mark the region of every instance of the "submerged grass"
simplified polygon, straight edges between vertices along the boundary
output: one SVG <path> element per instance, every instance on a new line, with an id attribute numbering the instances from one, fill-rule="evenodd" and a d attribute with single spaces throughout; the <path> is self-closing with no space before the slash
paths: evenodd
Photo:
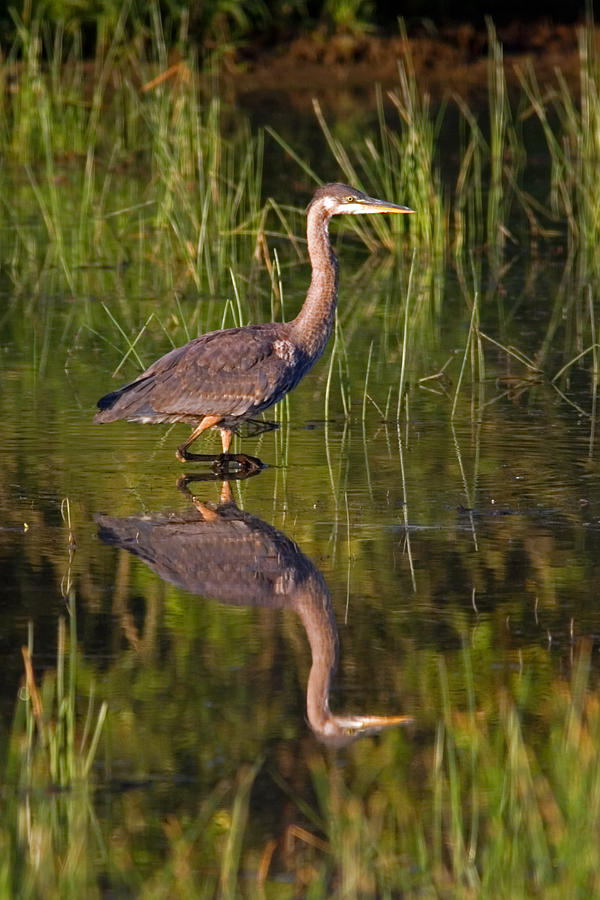
<path id="1" fill-rule="evenodd" d="M 73 787 L 77 782 L 88 778 L 94 761 L 107 710 L 106 703 L 102 703 L 96 713 L 94 709 L 94 694 L 92 686 L 87 710 L 83 723 L 76 726 L 77 653 L 75 615 L 70 613 L 70 633 L 68 643 L 64 619 L 59 619 L 58 632 L 57 665 L 54 674 L 48 673 L 39 689 L 36 683 L 33 662 L 33 631 L 30 625 L 28 644 L 22 648 L 25 673 L 25 685 L 23 692 L 25 715 L 24 723 L 25 743 L 16 738 L 8 765 L 9 781 L 18 772 L 17 782 L 21 789 L 28 790 L 42 786 L 59 789 Z M 74 605 L 74 596 L 71 591 L 68 601 Z M 75 736 L 76 730 L 81 730 L 79 741 Z"/>
<path id="2" fill-rule="evenodd" d="M 76 611 L 76 599 L 71 573 L 76 544 L 71 517 L 70 499 L 65 498 L 61 506 L 61 513 L 67 532 L 68 563 L 61 585 L 61 592 L 69 613 L 69 636 L 67 640 L 65 620 L 61 616 L 58 623 L 58 640 L 56 669 L 54 673 L 46 673 L 40 689 L 36 681 L 33 663 L 33 627 L 30 622 L 27 645 L 22 647 L 25 675 L 20 711 L 24 710 L 24 741 L 14 735 L 8 763 L 9 780 L 28 791 L 41 786 L 59 789 L 72 787 L 79 781 L 85 782 L 90 773 L 107 713 L 107 704 L 103 702 L 96 713 L 94 709 L 94 688 L 91 684 L 87 710 L 82 726 L 77 721 L 78 665 Z"/>

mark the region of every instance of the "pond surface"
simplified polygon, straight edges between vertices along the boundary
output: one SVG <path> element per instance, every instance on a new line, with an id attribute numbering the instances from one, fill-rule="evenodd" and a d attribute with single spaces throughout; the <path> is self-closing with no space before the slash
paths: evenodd
<path id="1" fill-rule="evenodd" d="M 373 266 L 347 236 L 339 247 L 342 273 L 338 330 L 321 362 L 275 413 L 280 427 L 257 436 L 236 437 L 234 449 L 259 457 L 267 467 L 254 477 L 222 484 L 207 465 L 178 463 L 173 455 L 188 426 L 94 425 L 97 398 L 137 373 L 132 359 L 111 379 L 127 348 L 100 300 L 133 338 L 156 309 L 166 330 L 152 322 L 136 346 L 146 363 L 183 337 L 182 320 L 200 313 L 201 330 L 221 325 L 228 289 L 208 308 L 208 295 L 191 291 L 175 306 L 172 291 L 158 289 L 152 265 L 78 274 L 74 291 L 62 289 L 54 271 L 46 272 L 35 303 L 6 277 L 2 286 L 0 464 L 0 541 L 3 684 L 0 699 L 6 734 L 24 701 L 22 650 L 31 641 L 35 683 L 50 706 L 60 638 L 73 682 L 75 744 L 90 745 L 83 732 L 89 696 L 93 696 L 90 731 L 104 701 L 107 712 L 90 773 L 92 789 L 80 807 L 76 790 L 52 799 L 48 783 L 19 794 L 14 766 L 6 766 L 18 849 L 26 858 L 35 827 L 64 862 L 70 842 L 84 834 L 87 889 L 172 896 L 169 885 L 214 879 L 223 887 L 244 846 L 242 883 L 265 882 L 286 897 L 313 884 L 340 885 L 324 861 L 332 851 L 347 873 L 361 840 L 335 846 L 335 828 L 361 827 L 381 853 L 394 828 L 374 825 L 392 809 L 408 836 L 401 839 L 407 889 L 418 886 L 420 869 L 448 865 L 444 822 L 452 820 L 451 796 L 435 794 L 435 774 L 446 766 L 441 728 L 478 721 L 495 728 L 509 700 L 519 709 L 526 746 L 542 753 L 554 724 L 553 701 L 568 693 L 583 648 L 591 691 L 596 696 L 600 631 L 600 476 L 592 363 L 589 353 L 553 385 L 550 379 L 585 347 L 577 339 L 577 310 L 585 307 L 589 283 L 559 258 L 532 258 L 519 250 L 501 275 L 479 267 L 479 328 L 495 340 L 468 345 L 473 296 L 459 265 L 418 257 L 412 296 L 406 301 L 409 258 Z M 247 319 L 268 320 L 273 302 L 269 277 L 240 265 L 238 276 Z M 281 242 L 286 312 L 301 304 L 309 269 Z M 495 789 L 483 781 L 477 785 L 482 822 Z M 465 725 L 460 763 L 472 774 L 474 756 Z M 198 449 L 218 452 L 218 436 L 208 435 Z M 368 864 L 354 889 L 371 891 Z M 410 323 L 407 357 L 401 355 L 405 315 Z M 131 320 L 122 318 L 131 293 Z M 475 788 L 464 786 L 466 808 Z"/>

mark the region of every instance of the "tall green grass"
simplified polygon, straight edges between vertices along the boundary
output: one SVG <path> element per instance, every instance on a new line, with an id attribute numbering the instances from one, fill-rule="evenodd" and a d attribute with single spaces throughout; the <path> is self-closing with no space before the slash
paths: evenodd
<path id="1" fill-rule="evenodd" d="M 6 160 L 2 171 L 4 216 L 11 228 L 4 233 L 4 256 L 14 259 L 14 280 L 24 277 L 15 264 L 28 258 L 43 272 L 57 264 L 71 293 L 80 293 L 85 282 L 82 273 L 96 265 L 118 266 L 153 261 L 159 274 L 173 290 L 190 281 L 196 290 L 215 291 L 224 268 L 253 253 L 261 210 L 262 164 L 262 138 L 250 135 L 246 122 L 224 124 L 219 98 L 209 99 L 199 93 L 199 68 L 191 48 L 176 66 L 168 66 L 169 54 L 157 8 L 154 15 L 154 27 L 146 42 L 136 48 L 126 41 L 127 5 L 108 44 L 100 39 L 92 71 L 84 58 L 80 33 L 66 37 L 59 28 L 50 40 L 38 18 L 27 28 L 21 23 L 13 52 L 0 64 L 1 105 L 0 148 Z M 46 234 L 33 237 L 21 211 L 37 206 L 39 222 Z"/>
<path id="2" fill-rule="evenodd" d="M 551 163 L 550 205 L 553 215 L 567 224 L 570 246 L 575 249 L 582 246 L 589 255 L 590 262 L 597 268 L 597 248 L 600 226 L 600 208 L 595 176 L 600 159 L 600 59 L 594 36 L 593 24 L 580 29 L 579 40 L 580 75 L 579 96 L 573 94 L 560 70 L 556 70 L 556 82 L 550 90 L 542 90 L 531 65 L 520 73 L 521 84 L 531 106 L 531 111 L 538 119 L 542 127 Z"/>
<path id="3" fill-rule="evenodd" d="M 177 62 L 170 55 L 174 43 L 155 4 L 142 39 L 131 38 L 131 10 L 125 4 L 112 34 L 101 31 L 92 65 L 84 57 L 82 32 L 48 29 L 39 18 L 19 22 L 14 48 L 0 64 L 0 145 L 5 161 L 0 173 L 0 196 L 6 225 L 0 233 L 0 254 L 15 297 L 23 296 L 29 312 L 40 319 L 34 352 L 42 372 L 52 340 L 53 296 L 85 301 L 71 313 L 69 340 L 86 328 L 109 348 L 116 369 L 132 358 L 139 367 L 154 353 L 211 328 L 255 318 L 256 272 L 264 263 L 271 275 L 273 317 L 280 315 L 281 286 L 273 276 L 273 244 L 283 238 L 293 257 L 302 256 L 304 218 L 273 200 L 263 203 L 263 139 L 213 94 L 209 73 L 201 70 L 184 28 L 177 37 Z M 488 107 L 484 116 L 456 97 L 459 119 L 458 164 L 449 167 L 441 149 L 446 105 L 435 107 L 417 80 L 409 51 L 398 63 L 398 85 L 385 95 L 376 88 L 377 126 L 352 142 L 343 141 L 317 102 L 314 112 L 340 176 L 372 194 L 412 205 L 415 216 L 349 220 L 343 229 L 352 228 L 369 251 L 415 251 L 410 308 L 406 316 L 403 303 L 408 287 L 406 257 L 397 267 L 398 288 L 382 309 L 369 295 L 368 310 L 379 317 L 382 338 L 374 336 L 373 359 L 401 360 L 409 385 L 432 374 L 417 365 L 423 345 L 433 346 L 441 326 L 447 260 L 452 259 L 459 275 L 470 253 L 481 254 L 494 270 L 489 289 L 479 292 L 482 328 L 489 308 L 498 308 L 503 322 L 515 316 L 493 290 L 524 244 L 538 252 L 544 236 L 560 240 L 562 223 L 579 289 L 573 297 L 565 290 L 569 324 L 557 299 L 542 348 L 519 348 L 549 380 L 566 387 L 570 373 L 593 365 L 596 351 L 594 306 L 597 278 L 596 230 L 599 217 L 593 178 L 597 153 L 598 63 L 591 26 L 581 30 L 581 98 L 571 94 L 563 78 L 551 95 L 544 94 L 530 70 L 522 73 L 522 96 L 515 101 L 509 95 L 501 46 L 489 22 Z M 358 290 L 356 302 L 342 305 L 326 379 L 326 416 L 335 390 L 346 418 L 361 399 L 351 388 L 347 362 L 361 333 L 365 304 Z M 550 179 L 547 198 L 530 196 L 525 126 L 534 113 L 546 138 Z M 268 129 L 311 179 L 320 180 L 294 148 Z M 400 409 L 400 397 L 370 395 L 379 410 Z M 224 302 L 232 296 L 230 271 L 234 271 L 245 308 Z M 374 270 L 370 261 L 356 277 L 368 293 Z M 149 312 L 139 300 L 169 297 L 167 306 Z M 554 352 L 559 331 L 564 335 L 564 350 L 558 363 Z M 460 380 L 460 370 L 450 363 L 446 376 Z M 149 331 L 156 336 L 155 345 L 144 352 Z M 154 271 L 150 298 L 146 272 Z M 205 302 L 186 305 L 185 299 L 201 297 Z M 469 313 L 474 293 L 465 292 Z M 502 332 L 493 337 L 503 346 Z"/>
<path id="4" fill-rule="evenodd" d="M 555 238 L 568 232 L 572 248 L 595 246 L 599 218 L 593 180 L 598 154 L 599 64 L 592 23 L 580 28 L 580 94 L 572 93 L 565 78 L 557 71 L 557 86 L 549 92 L 541 90 L 531 66 L 520 73 L 521 96 L 508 93 L 503 51 L 492 22 L 488 20 L 487 116 L 456 94 L 434 107 L 426 90 L 417 81 L 409 48 L 398 62 L 398 85 L 385 95 L 375 87 L 379 130 L 348 144 L 339 139 L 316 101 L 315 114 L 341 178 L 377 196 L 401 201 L 415 208 L 416 214 L 405 222 L 378 220 L 356 223 L 356 230 L 370 250 L 379 244 L 391 250 L 398 245 L 400 231 L 407 227 L 410 244 L 441 255 L 451 246 L 457 254 L 483 244 L 495 268 L 528 236 L 534 248 L 545 238 Z M 528 186 L 531 170 L 527 161 L 527 136 L 525 127 L 533 114 L 540 120 L 547 144 L 548 193 L 533 195 Z M 454 150 L 444 143 L 444 158 L 440 147 L 448 101 L 457 105 L 459 143 Z M 300 164 L 308 176 L 319 180 L 298 152 L 270 129 L 285 151 Z M 458 168 L 452 192 L 445 157 L 458 153 Z M 539 161 L 535 172 L 539 179 Z"/>
<path id="5" fill-rule="evenodd" d="M 179 35 L 179 62 L 173 63 L 158 6 L 151 6 L 150 27 L 139 44 L 128 33 L 129 8 L 124 5 L 111 38 L 100 34 L 92 74 L 83 54 L 81 33 L 43 28 L 40 18 L 18 23 L 16 43 L 0 66 L 0 144 L 9 172 L 15 165 L 26 191 L 33 191 L 48 238 L 72 287 L 74 266 L 85 264 L 93 249 L 124 228 L 142 228 L 148 249 L 157 259 L 175 255 L 189 272 L 196 288 L 213 290 L 225 261 L 235 266 L 248 231 L 256 238 L 261 210 L 262 140 L 250 134 L 246 123 L 223 122 L 220 105 L 200 91 L 200 67 L 185 32 Z M 571 238 L 593 248 L 598 220 L 592 174 L 597 160 L 598 64 L 592 26 L 580 29 L 580 98 L 574 97 L 559 73 L 555 91 L 544 95 L 531 69 L 521 73 L 523 95 L 516 104 L 509 100 L 501 46 L 489 21 L 488 125 L 461 98 L 456 97 L 464 143 L 456 149 L 460 156 L 454 191 L 449 191 L 445 163 L 438 149 L 446 105 L 434 108 L 426 90 L 419 86 L 409 50 L 398 63 L 398 86 L 384 95 L 377 91 L 378 132 L 345 147 L 316 101 L 315 114 L 342 178 L 376 195 L 404 201 L 417 211 L 410 221 L 381 217 L 352 223 L 369 249 L 394 249 L 405 230 L 410 244 L 441 256 L 448 248 L 467 249 L 475 242 L 485 243 L 497 263 L 505 256 L 507 239 L 514 244 L 518 237 L 511 234 L 515 205 L 532 230 L 539 229 L 538 216 L 566 218 Z M 525 190 L 527 165 L 522 124 L 532 112 L 539 118 L 547 141 L 551 178 L 548 207 Z M 124 169 L 132 182 L 140 172 L 146 188 L 124 200 L 121 210 L 106 208 L 107 195 Z M 74 182 L 77 207 L 67 208 L 62 183 Z M 310 176 L 318 180 L 297 151 L 279 140 Z M 14 202 L 4 201 L 14 229 L 20 230 Z"/>

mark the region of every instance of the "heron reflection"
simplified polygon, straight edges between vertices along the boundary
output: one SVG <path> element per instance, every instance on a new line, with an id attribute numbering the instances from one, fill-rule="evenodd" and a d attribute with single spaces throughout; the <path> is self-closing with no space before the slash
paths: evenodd
<path id="1" fill-rule="evenodd" d="M 332 677 L 337 667 L 339 642 L 330 594 L 322 574 L 294 542 L 283 533 L 254 515 L 240 509 L 233 499 L 229 483 L 224 481 L 219 504 L 203 501 L 192 494 L 188 486 L 191 481 L 203 480 L 201 476 L 182 476 L 177 484 L 190 498 L 194 507 L 181 513 L 169 513 L 118 518 L 102 515 L 96 517 L 100 538 L 106 543 L 123 548 L 139 557 L 162 578 L 192 593 L 206 596 L 230 605 L 262 607 L 273 609 L 291 608 L 300 616 L 311 648 L 312 662 L 307 685 L 307 718 L 316 736 L 327 743 L 341 745 L 361 736 L 410 721 L 406 716 L 346 715 L 333 713 L 328 705 Z"/>

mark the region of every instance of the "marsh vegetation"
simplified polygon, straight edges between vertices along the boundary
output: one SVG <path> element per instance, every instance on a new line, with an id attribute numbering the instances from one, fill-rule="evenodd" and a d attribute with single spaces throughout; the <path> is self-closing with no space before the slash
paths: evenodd
<path id="1" fill-rule="evenodd" d="M 7 896 L 210 896 L 593 896 L 598 893 L 600 789 L 597 595 L 600 515 L 597 436 L 598 342 L 598 193 L 600 64 L 592 25 L 580 32 L 580 90 L 575 94 L 560 75 L 541 85 L 533 67 L 521 69 L 518 90 L 508 88 L 501 46 L 490 22 L 486 109 L 450 93 L 441 106 L 419 84 L 409 55 L 399 60 L 397 85 L 387 93 L 374 87 L 376 115 L 366 126 L 315 103 L 306 143 L 294 139 L 295 126 L 256 128 L 252 115 L 220 97 L 217 71 L 202 70 L 184 31 L 177 35 L 177 61 L 156 5 L 150 29 L 137 41 L 122 10 L 111 33 L 101 33 L 91 62 L 80 31 L 49 31 L 38 18 L 22 25 L 0 65 L 0 297 L 2 475 L 0 479 L 3 643 L 5 658 L 1 883 Z M 93 516 L 184 515 L 191 501 L 175 487 L 179 472 L 166 431 L 124 424 L 101 430 L 91 422 L 96 398 L 173 346 L 214 327 L 295 315 L 308 283 L 303 210 L 316 183 L 332 177 L 417 210 L 411 221 L 350 221 L 334 231 L 343 276 L 335 333 L 320 367 L 275 412 L 281 428 L 239 444 L 269 464 L 258 477 L 233 486 L 237 506 L 294 540 L 326 581 L 339 627 L 340 655 L 331 707 L 411 716 L 414 724 L 335 749 L 320 744 L 304 719 L 311 656 L 301 621 L 288 610 L 225 605 L 161 579 L 142 557 L 99 543 Z M 217 503 L 217 485 L 194 486 L 200 500 Z"/>

